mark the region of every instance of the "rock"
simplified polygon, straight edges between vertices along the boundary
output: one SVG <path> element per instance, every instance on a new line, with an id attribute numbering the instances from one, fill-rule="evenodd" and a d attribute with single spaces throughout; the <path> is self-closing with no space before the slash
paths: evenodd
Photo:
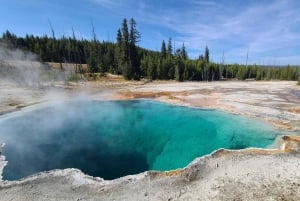
<path id="1" fill-rule="evenodd" d="M 5 156 L 3 155 L 2 154 L 3 147 L 6 145 L 3 143 L 1 144 L 0 145 L 0 184 L 1 182 L 3 177 L 2 176 L 3 170 L 7 163 L 7 161 L 5 161 Z"/>
<path id="2" fill-rule="evenodd" d="M 300 153 L 295 151 L 293 152 L 277 149 L 266 150 L 264 149 L 248 149 L 236 151 L 220 149 L 211 154 L 196 159 L 185 168 L 172 171 L 160 172 L 154 172 L 150 171 L 135 175 L 131 175 L 110 181 L 85 175 L 80 170 L 74 169 L 54 170 L 40 173 L 24 179 L 16 181 L 6 181 L 0 184 L 0 200 L 55 200 L 59 199 L 64 200 L 142 200 L 167 200 L 176 197 L 181 200 L 252 200 L 255 192 L 255 199 L 262 200 L 276 200 L 280 195 L 289 200 L 300 200 L 300 185 L 294 185 L 300 183 L 299 161 Z M 282 142 L 284 142 L 293 137 L 288 138 L 284 137 Z M 216 164 L 221 164 L 216 169 Z M 273 164 L 284 164 L 279 166 Z"/>

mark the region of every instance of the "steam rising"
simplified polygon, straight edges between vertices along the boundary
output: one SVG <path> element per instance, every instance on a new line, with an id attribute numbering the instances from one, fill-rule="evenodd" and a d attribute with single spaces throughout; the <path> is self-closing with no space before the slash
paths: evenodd
<path id="1" fill-rule="evenodd" d="M 16 49 L 12 49 L 0 43 L 0 93 L 2 93 L 0 99 L 0 114 L 5 113 L 15 106 L 33 103 L 43 100 L 49 100 L 62 101 L 66 100 L 67 95 L 65 94 L 63 89 L 71 73 L 70 68 L 60 69 L 55 69 L 44 63 L 38 61 L 38 57 L 33 53 Z M 39 153 L 39 150 L 34 150 L 34 145 L 31 143 L 36 142 L 41 137 L 39 132 L 32 131 L 26 140 L 22 142 L 19 141 L 20 137 L 12 134 L 16 133 L 21 136 L 23 132 L 22 127 L 26 121 L 17 121 L 15 125 L 9 128 L 4 126 L 0 129 L 0 145 L 5 142 L 10 144 L 9 146 L 5 146 L 4 150 L 17 151 L 23 152 L 29 154 L 33 152 Z M 58 126 L 64 117 L 60 118 L 56 117 L 45 121 L 42 120 L 43 118 L 35 120 L 40 123 L 39 125 L 41 129 L 47 129 L 52 126 Z M 6 119 L 11 118 L 15 115 L 22 115 L 27 112 L 25 111 L 18 112 L 2 116 L 0 116 L 0 124 Z M 0 151 L 0 180 L 2 175 L 2 170 L 6 163 L 4 160 L 3 152 Z M 75 98 L 84 99 L 86 95 L 82 93 Z M 25 169 L 30 169 L 30 167 L 24 167 L 25 163 L 20 166 Z M 74 115 L 70 111 L 68 114 Z M 13 150 L 9 149 L 13 146 Z"/>
<path id="2" fill-rule="evenodd" d="M 78 168 L 91 175 L 96 176 L 102 175 L 104 177 L 109 179 L 129 174 L 137 173 L 148 169 L 146 158 L 140 153 L 134 150 L 135 146 L 127 135 L 126 129 L 122 131 L 119 120 L 124 118 L 125 114 L 116 103 L 106 103 L 91 105 L 92 102 L 78 101 L 51 103 L 33 111 L 27 110 L 14 115 L 9 115 L 0 122 L 0 140 L 4 140 L 7 145 L 4 153 L 9 161 L 7 168 L 4 169 L 5 179 L 17 179 L 40 171 L 61 168 Z M 119 169 L 120 164 L 124 167 L 117 172 L 113 170 Z"/>
<path id="3" fill-rule="evenodd" d="M 89 100 L 89 96 L 80 93 L 73 101 L 66 101 L 64 93 L 59 93 L 55 90 L 51 90 L 47 95 L 47 100 L 51 99 L 57 101 L 29 107 L 22 111 L 1 116 L 0 121 L 0 144 L 5 143 L 4 151 L 8 164 L 4 170 L 5 179 L 18 179 L 41 171 L 59 168 L 78 168 L 88 174 L 110 179 L 151 169 L 162 170 L 169 170 L 185 166 L 195 158 L 221 147 L 226 148 L 264 147 L 273 142 L 276 136 L 276 132 L 262 124 L 246 119 L 213 111 L 205 111 L 166 105 L 147 101 L 95 102 Z M 0 47 L 0 81 L 11 82 L 21 87 L 34 88 L 42 91 L 53 83 L 62 82 L 63 84 L 71 71 L 62 71 L 52 69 L 48 66 L 37 61 L 37 57 L 32 53 Z M 248 128 L 249 122 L 253 126 Z"/>
<path id="4" fill-rule="evenodd" d="M 38 61 L 38 59 L 36 55 L 30 52 L 26 52 L 18 49 L 10 49 L 0 44 L 0 77 L 2 81 L 9 81 L 14 83 L 18 86 L 27 87 L 39 87 L 51 84 L 51 82 L 56 81 L 64 81 L 66 76 L 64 72 L 57 70 L 52 69 L 47 65 Z"/>
<path id="5" fill-rule="evenodd" d="M 38 108 L 8 115 L 0 121 L 0 139 L 6 143 L 4 151 L 8 161 L 8 165 L 4 170 L 5 179 L 18 179 L 40 171 L 62 168 L 78 168 L 89 175 L 102 177 L 106 179 L 111 179 L 130 174 L 134 174 L 148 170 L 168 170 L 183 167 L 197 157 L 211 152 L 219 148 L 239 149 L 249 147 L 265 147 L 272 143 L 278 133 L 267 125 L 250 119 L 211 110 L 198 110 L 158 103 L 150 101 L 91 101 L 72 101 L 58 102 Z M 250 123 L 252 127 L 246 126 Z"/>

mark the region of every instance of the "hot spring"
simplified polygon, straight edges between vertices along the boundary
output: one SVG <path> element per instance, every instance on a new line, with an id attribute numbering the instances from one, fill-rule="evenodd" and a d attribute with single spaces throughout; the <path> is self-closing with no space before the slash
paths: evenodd
<path id="1" fill-rule="evenodd" d="M 105 179 L 112 179 L 131 174 L 135 174 L 148 170 L 169 170 L 184 167 L 197 157 L 202 156 L 220 148 L 235 149 L 241 149 L 249 147 L 257 147 L 264 148 L 273 143 L 276 137 L 281 132 L 258 120 L 230 114 L 221 111 L 201 109 L 177 106 L 146 100 L 135 100 L 133 101 L 72 101 L 61 103 L 49 104 L 44 106 L 7 115 L 1 117 L 0 124 L 0 143 L 5 142 L 3 153 L 8 163 L 4 169 L 3 176 L 5 180 L 13 180 L 22 178 L 38 172 L 54 169 L 77 168 L 89 175 L 101 177 Z"/>

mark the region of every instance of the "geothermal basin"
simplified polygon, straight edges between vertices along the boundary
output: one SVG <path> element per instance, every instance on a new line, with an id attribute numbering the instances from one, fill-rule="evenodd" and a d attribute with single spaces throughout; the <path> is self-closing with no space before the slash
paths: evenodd
<path id="1" fill-rule="evenodd" d="M 220 148 L 233 149 L 242 149 L 250 147 L 267 148 L 271 146 L 277 136 L 284 133 L 275 129 L 271 126 L 259 120 L 231 114 L 217 110 L 195 108 L 171 105 L 149 100 L 113 101 L 82 101 L 70 101 L 51 103 L 2 116 L 0 120 L 0 143 L 6 143 L 3 152 L 8 162 L 3 172 L 3 180 L 16 180 L 40 172 L 54 169 L 77 168 L 89 175 L 108 179 L 112 179 L 149 170 L 171 170 L 184 167 L 196 158 L 210 153 Z"/>

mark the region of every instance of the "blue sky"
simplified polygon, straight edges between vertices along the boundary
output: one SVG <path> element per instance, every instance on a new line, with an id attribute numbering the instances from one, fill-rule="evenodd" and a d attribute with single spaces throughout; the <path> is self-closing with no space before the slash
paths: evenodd
<path id="1" fill-rule="evenodd" d="M 68 36 L 72 35 L 72 27 L 78 37 L 91 38 L 93 22 L 97 38 L 101 40 L 115 41 L 117 29 L 119 28 L 124 17 L 128 19 L 132 17 L 136 20 L 138 29 L 142 35 L 140 46 L 154 50 L 160 50 L 162 40 L 167 41 L 170 36 L 175 42 L 175 47 L 181 47 L 184 42 L 190 58 L 195 58 L 202 54 L 206 45 L 209 47 L 211 60 L 220 62 L 224 51 L 224 63 L 245 63 L 248 51 L 248 63 L 279 65 L 294 64 L 300 64 L 300 0 L 193 0 L 107 0 L 16 0 L 0 0 L 0 16 L 1 20 L 0 27 L 0 33 L 9 30 L 19 36 L 23 36 L 27 33 L 37 35 L 51 35 L 50 22 L 57 37 L 64 35 Z"/>

